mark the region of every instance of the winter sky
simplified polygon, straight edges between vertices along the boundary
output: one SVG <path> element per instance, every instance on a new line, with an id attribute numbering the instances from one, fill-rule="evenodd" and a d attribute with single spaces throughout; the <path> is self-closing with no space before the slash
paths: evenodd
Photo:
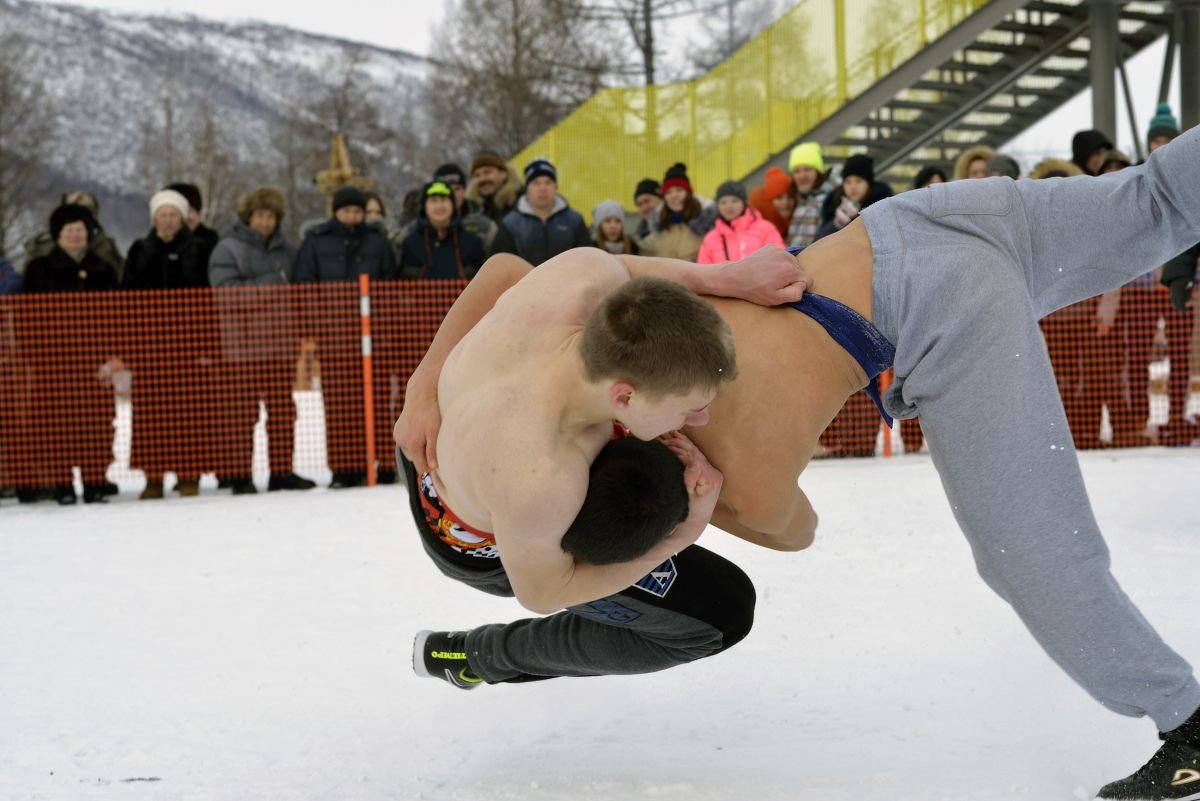
<path id="1" fill-rule="evenodd" d="M 207 0 L 201 5 L 191 7 L 157 0 L 68 0 L 79 5 L 150 14 L 185 13 L 230 21 L 250 18 L 388 48 L 402 49 L 428 55 L 433 27 L 444 17 L 445 0 L 388 4 L 365 0 L 341 0 L 335 4 L 296 3 L 291 0 L 262 0 L 248 5 L 242 0 Z M 1088 126 L 1091 115 L 1091 91 L 1082 93 L 1003 148 L 1019 160 L 1025 172 L 1046 155 L 1069 156 L 1069 141 L 1076 130 Z M 1166 41 L 1161 40 L 1129 62 L 1128 67 L 1139 139 L 1143 140 L 1156 105 Z M 1129 123 L 1124 100 L 1118 89 L 1118 132 L 1109 132 L 1118 147 L 1134 157 L 1134 134 Z M 1179 115 L 1179 84 L 1177 67 L 1169 98 L 1177 120 Z M 673 35 L 667 40 L 686 43 L 688 31 L 679 31 L 685 35 Z M 689 25 L 687 18 L 673 25 Z"/>

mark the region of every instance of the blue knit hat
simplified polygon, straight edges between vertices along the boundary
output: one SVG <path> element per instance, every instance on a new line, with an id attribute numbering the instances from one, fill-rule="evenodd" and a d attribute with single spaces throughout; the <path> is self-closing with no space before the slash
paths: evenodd
<path id="1" fill-rule="evenodd" d="M 1170 105 L 1166 103 L 1162 103 L 1157 106 L 1155 115 L 1150 121 L 1147 137 L 1148 142 L 1160 137 L 1172 139 L 1180 135 L 1179 125 L 1172 113 Z"/>

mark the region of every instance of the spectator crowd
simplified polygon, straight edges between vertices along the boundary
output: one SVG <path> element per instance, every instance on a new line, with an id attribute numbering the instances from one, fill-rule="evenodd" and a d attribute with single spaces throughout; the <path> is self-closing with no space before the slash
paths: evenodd
<path id="1" fill-rule="evenodd" d="M 202 193 L 193 184 L 172 183 L 148 199 L 148 231 L 124 255 L 100 223 L 97 199 L 86 191 L 65 192 L 43 231 L 26 243 L 23 271 L 0 258 L 0 293 L 86 293 L 119 290 L 241 290 L 214 293 L 214 316 L 200 332 L 161 321 L 148 332 L 161 359 L 108 367 L 132 371 L 133 438 L 130 463 L 148 476 L 142 499 L 163 498 L 163 473 L 175 471 L 179 495 L 197 495 L 200 475 L 215 465 L 199 457 L 217 438 L 230 456 L 215 469 L 223 485 L 240 495 L 258 491 L 250 478 L 251 430 L 261 402 L 267 411 L 271 491 L 312 489 L 314 482 L 293 472 L 294 382 L 298 360 L 317 352 L 321 307 L 289 304 L 280 288 L 289 285 L 338 285 L 368 275 L 372 281 L 470 280 L 492 253 L 514 253 L 536 266 L 572 248 L 592 246 L 617 254 L 669 257 L 710 264 L 734 262 L 767 245 L 802 248 L 851 224 L 865 208 L 897 191 L 877 176 L 870 156 L 850 155 L 834 170 L 817 142 L 803 142 L 789 151 L 786 170 L 771 166 L 752 189 L 736 179 L 723 182 L 711 199 L 697 195 L 683 163 L 668 165 L 661 178 L 647 177 L 633 186 L 631 211 L 616 199 L 598 203 L 589 222 L 559 191 L 559 171 L 547 158 L 536 158 L 519 170 L 497 152 L 477 152 L 465 170 L 453 162 L 438 167 L 423 186 L 406 194 L 394 219 L 382 194 L 343 184 L 331 197 L 329 218 L 305 224 L 300 243 L 287 241 L 280 226 L 287 212 L 282 191 L 270 186 L 251 187 L 239 200 L 236 219 L 218 233 L 204 224 Z M 1192 296 L 1200 245 L 1128 285 L 1053 313 L 1041 323 L 1078 448 L 1192 443 L 1197 437 L 1197 422 L 1186 414 L 1193 329 L 1200 329 Z M 51 498 L 66 505 L 77 501 L 70 468 L 80 467 L 84 503 L 102 502 L 117 490 L 103 476 L 111 453 L 111 394 L 93 389 L 74 395 L 74 406 L 47 405 L 36 413 L 76 415 L 93 421 L 96 435 L 82 438 L 71 453 L 39 454 L 35 446 L 20 451 L 23 458 L 42 458 L 48 466 L 37 485 L 12 488 L 22 503 Z M 952 165 L 927 165 L 906 189 L 919 190 L 936 183 L 1002 176 L 1013 179 L 1105 174 L 1133 163 L 1099 130 L 1076 133 L 1070 159 L 1046 158 L 1023 177 L 1018 160 L 983 145 L 967 148 Z M 867 456 L 876 453 L 879 425 L 869 398 L 852 397 L 821 439 L 826 456 Z M 355 398 L 347 394 L 354 377 L 330 375 L 322 383 L 329 434 L 353 438 Z M 1161 427 L 1149 426 L 1149 364 L 1169 356 L 1169 421 Z M 365 454 L 336 460 L 330 457 L 334 488 L 365 483 Z M 1146 142 L 1151 151 L 1179 135 L 1179 126 L 1164 103 L 1150 124 Z M 214 433 L 213 422 L 191 412 L 200 400 L 219 397 L 237 421 Z M 918 452 L 923 444 L 918 420 L 901 423 L 904 452 Z M 169 367 L 174 357 L 202 351 L 199 368 L 182 373 Z M 1101 438 L 1102 406 L 1106 408 L 1112 436 Z M 55 368 L 42 365 L 40 379 L 50 381 Z M 3 473 L 6 444 L 0 440 L 0 477 Z M 160 433 L 154 441 L 138 434 L 151 429 Z M 160 448 L 164 431 L 173 446 Z"/>

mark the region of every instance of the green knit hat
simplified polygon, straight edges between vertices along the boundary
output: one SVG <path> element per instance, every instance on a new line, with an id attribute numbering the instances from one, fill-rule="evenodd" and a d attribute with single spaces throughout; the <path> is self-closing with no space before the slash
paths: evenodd
<path id="1" fill-rule="evenodd" d="M 1161 103 L 1157 107 L 1155 116 L 1150 121 L 1147 137 L 1148 142 L 1160 137 L 1166 137 L 1171 140 L 1180 135 L 1179 125 L 1172 113 L 1170 105 L 1166 103 Z"/>

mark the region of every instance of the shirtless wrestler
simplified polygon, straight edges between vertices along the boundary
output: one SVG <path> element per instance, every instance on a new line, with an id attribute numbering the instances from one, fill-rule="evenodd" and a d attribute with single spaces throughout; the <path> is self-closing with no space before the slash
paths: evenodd
<path id="1" fill-rule="evenodd" d="M 713 302 L 736 336 L 740 374 L 711 407 L 713 425 L 688 431 L 725 478 L 714 522 L 732 533 L 771 547 L 800 548 L 811 539 L 817 519 L 795 483 L 823 426 L 869 376 L 893 362 L 897 379 L 882 400 L 883 412 L 905 417 L 920 415 L 936 468 L 985 581 L 1011 604 L 1048 654 L 1099 702 L 1119 713 L 1153 718 L 1165 742 L 1145 767 L 1100 791 L 1103 799 L 1200 799 L 1200 688 L 1188 663 L 1166 645 L 1117 584 L 1110 571 L 1108 551 L 1092 513 L 1037 320 L 1057 308 L 1100 294 L 1162 263 L 1200 239 L 1200 131 L 1193 129 L 1153 154 L 1146 164 L 1106 176 L 1015 182 L 1002 178 L 939 185 L 880 202 L 842 232 L 808 249 L 797 258 L 810 277 L 812 294 L 796 309 L 757 310 L 722 301 Z"/>

